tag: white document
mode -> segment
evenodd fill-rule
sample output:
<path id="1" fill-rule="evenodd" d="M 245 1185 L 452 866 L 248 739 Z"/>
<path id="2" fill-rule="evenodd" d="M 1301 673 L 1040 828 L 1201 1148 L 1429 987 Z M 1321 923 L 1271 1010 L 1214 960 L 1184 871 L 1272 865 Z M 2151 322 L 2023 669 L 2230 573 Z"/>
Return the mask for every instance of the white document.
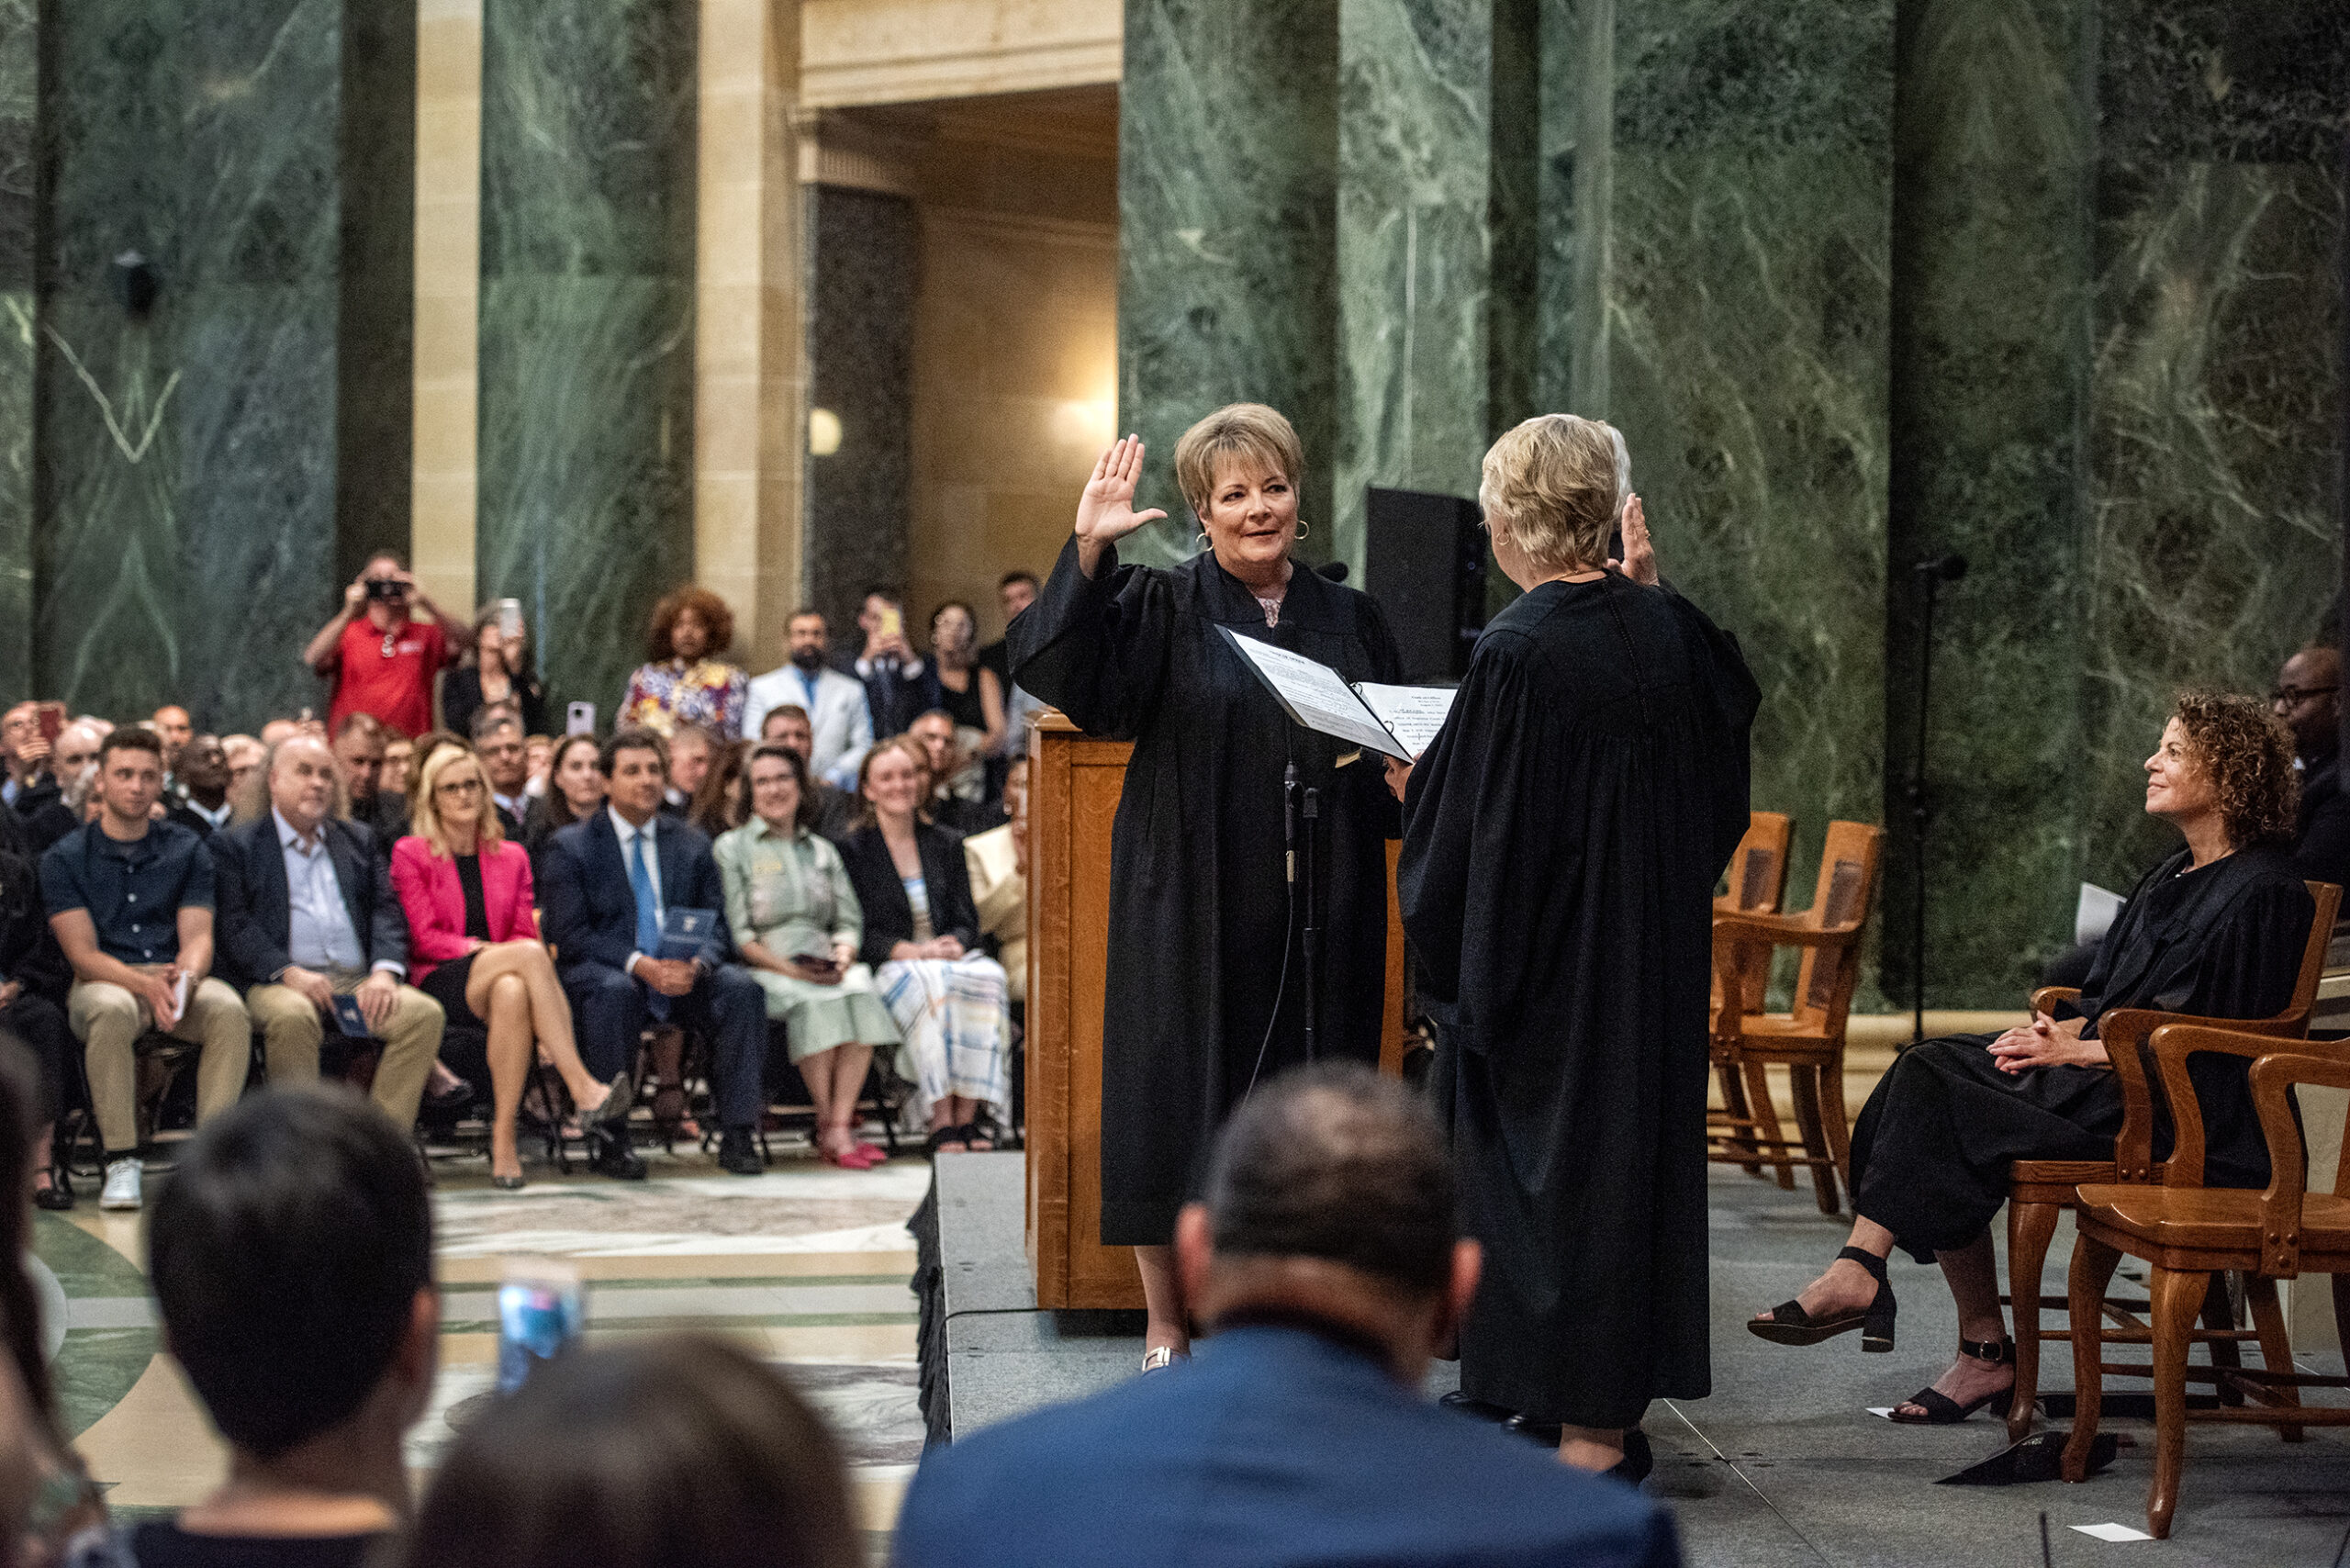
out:
<path id="1" fill-rule="evenodd" d="M 1254 639 L 1237 636 L 1227 627 L 1219 629 L 1294 720 L 1305 727 L 1365 748 L 1410 762 L 1413 756 L 1337 672 L 1322 663 Z"/>
<path id="2" fill-rule="evenodd" d="M 2120 1523 L 2106 1523 L 2094 1525 L 2075 1525 L 2070 1529 L 2100 1540 L 2114 1542 L 2145 1540 L 2154 1539 L 2147 1533 Z"/>
<path id="3" fill-rule="evenodd" d="M 2100 941 L 2109 932 L 2127 902 L 2126 898 L 2092 883 L 2083 882 L 2079 889 L 2074 933 L 2076 945 Z"/>
<path id="4" fill-rule="evenodd" d="M 1360 681 L 1350 688 L 1374 714 L 1390 734 L 1406 749 L 1411 759 L 1417 759 L 1432 743 L 1449 715 L 1456 694 L 1455 689 L 1398 686 Z"/>

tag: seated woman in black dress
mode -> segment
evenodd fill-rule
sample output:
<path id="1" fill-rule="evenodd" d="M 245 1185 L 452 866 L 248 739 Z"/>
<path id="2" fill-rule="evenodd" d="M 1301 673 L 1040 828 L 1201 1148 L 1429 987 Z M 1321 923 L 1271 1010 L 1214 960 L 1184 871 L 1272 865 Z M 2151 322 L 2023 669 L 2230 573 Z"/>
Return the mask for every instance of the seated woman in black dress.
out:
<path id="1" fill-rule="evenodd" d="M 2262 703 L 2246 697 L 2190 693 L 2181 698 L 2146 768 L 2145 812 L 2169 821 L 2187 844 L 2142 879 L 2104 946 L 2076 1004 L 1997 1036 L 1957 1036 L 1924 1043 L 1901 1055 L 1863 1107 L 1850 1145 L 1857 1220 L 1839 1258 L 1796 1299 L 1750 1321 L 1762 1338 L 1800 1346 L 1863 1327 L 1864 1350 L 1893 1349 L 1894 1301 L 1884 1261 L 1897 1244 L 1922 1263 L 1939 1261 L 1959 1310 L 1961 1353 L 1942 1378 L 1894 1410 L 1895 1420 L 1942 1425 L 1988 1404 L 2001 1406 L 2014 1380 L 2013 1349 L 2002 1316 L 1989 1223 L 2006 1198 L 2009 1164 L 2018 1159 L 2109 1159 L 2122 1122 L 2122 1096 L 2095 1025 L 2107 1009 L 2131 1007 L 2222 1018 L 2266 1017 L 2289 1004 L 2314 909 L 2284 845 L 2294 828 L 2296 787 L 2291 738 Z M 2261 1187 L 2270 1176 L 2265 1143 L 2249 1099 L 2244 1058 L 2204 1054 L 2189 1063 L 2208 1135 L 2206 1182 L 2214 1186 Z"/>

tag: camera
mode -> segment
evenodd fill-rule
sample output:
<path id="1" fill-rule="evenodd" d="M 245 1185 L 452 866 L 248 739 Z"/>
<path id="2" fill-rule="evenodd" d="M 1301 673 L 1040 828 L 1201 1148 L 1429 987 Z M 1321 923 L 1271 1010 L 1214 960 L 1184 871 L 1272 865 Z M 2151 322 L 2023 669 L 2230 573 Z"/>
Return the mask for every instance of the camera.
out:
<path id="1" fill-rule="evenodd" d="M 371 578 L 366 583 L 366 596 L 372 600 L 392 600 L 403 597 L 407 591 L 406 586 L 396 579 L 385 578 Z"/>

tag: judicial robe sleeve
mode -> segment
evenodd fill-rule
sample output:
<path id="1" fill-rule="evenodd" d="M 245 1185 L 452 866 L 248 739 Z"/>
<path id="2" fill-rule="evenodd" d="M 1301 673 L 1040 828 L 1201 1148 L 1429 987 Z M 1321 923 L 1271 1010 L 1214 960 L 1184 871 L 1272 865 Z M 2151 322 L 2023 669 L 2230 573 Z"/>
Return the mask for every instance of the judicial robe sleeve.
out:
<path id="1" fill-rule="evenodd" d="M 1104 550 L 1096 577 L 1088 578 L 1079 565 L 1077 541 L 1069 539 L 1035 601 L 1007 630 L 1007 649 L 1015 685 L 1059 710 L 1090 735 L 1130 741 L 1156 708 L 1166 678 L 1173 606 L 1165 585 L 1150 568 L 1120 565 L 1114 543 Z"/>

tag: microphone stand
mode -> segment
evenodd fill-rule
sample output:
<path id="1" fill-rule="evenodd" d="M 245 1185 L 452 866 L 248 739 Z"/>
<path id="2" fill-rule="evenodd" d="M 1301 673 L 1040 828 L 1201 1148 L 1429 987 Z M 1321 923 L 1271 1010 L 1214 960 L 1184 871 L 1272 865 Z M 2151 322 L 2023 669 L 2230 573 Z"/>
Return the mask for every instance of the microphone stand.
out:
<path id="1" fill-rule="evenodd" d="M 1318 890 L 1318 827 L 1321 790 L 1303 786 L 1294 761 L 1286 766 L 1283 785 L 1283 810 L 1286 881 L 1293 913 L 1302 899 L 1304 905 L 1302 951 L 1304 965 L 1304 1038 L 1307 1061 L 1318 1059 L 1318 962 L 1320 941 L 1316 896 Z M 1301 815 L 1304 823 L 1302 855 L 1299 831 Z"/>
<path id="2" fill-rule="evenodd" d="M 1923 1025 L 1927 917 L 1926 845 L 1930 811 L 1926 790 L 1928 740 L 1934 614 L 1941 583 L 1963 578 L 1967 566 L 1963 556 L 1953 554 L 1919 561 L 1914 568 L 1922 591 L 1917 717 L 1912 765 L 1907 789 L 1912 828 L 1913 1045 L 1925 1039 Z"/>

